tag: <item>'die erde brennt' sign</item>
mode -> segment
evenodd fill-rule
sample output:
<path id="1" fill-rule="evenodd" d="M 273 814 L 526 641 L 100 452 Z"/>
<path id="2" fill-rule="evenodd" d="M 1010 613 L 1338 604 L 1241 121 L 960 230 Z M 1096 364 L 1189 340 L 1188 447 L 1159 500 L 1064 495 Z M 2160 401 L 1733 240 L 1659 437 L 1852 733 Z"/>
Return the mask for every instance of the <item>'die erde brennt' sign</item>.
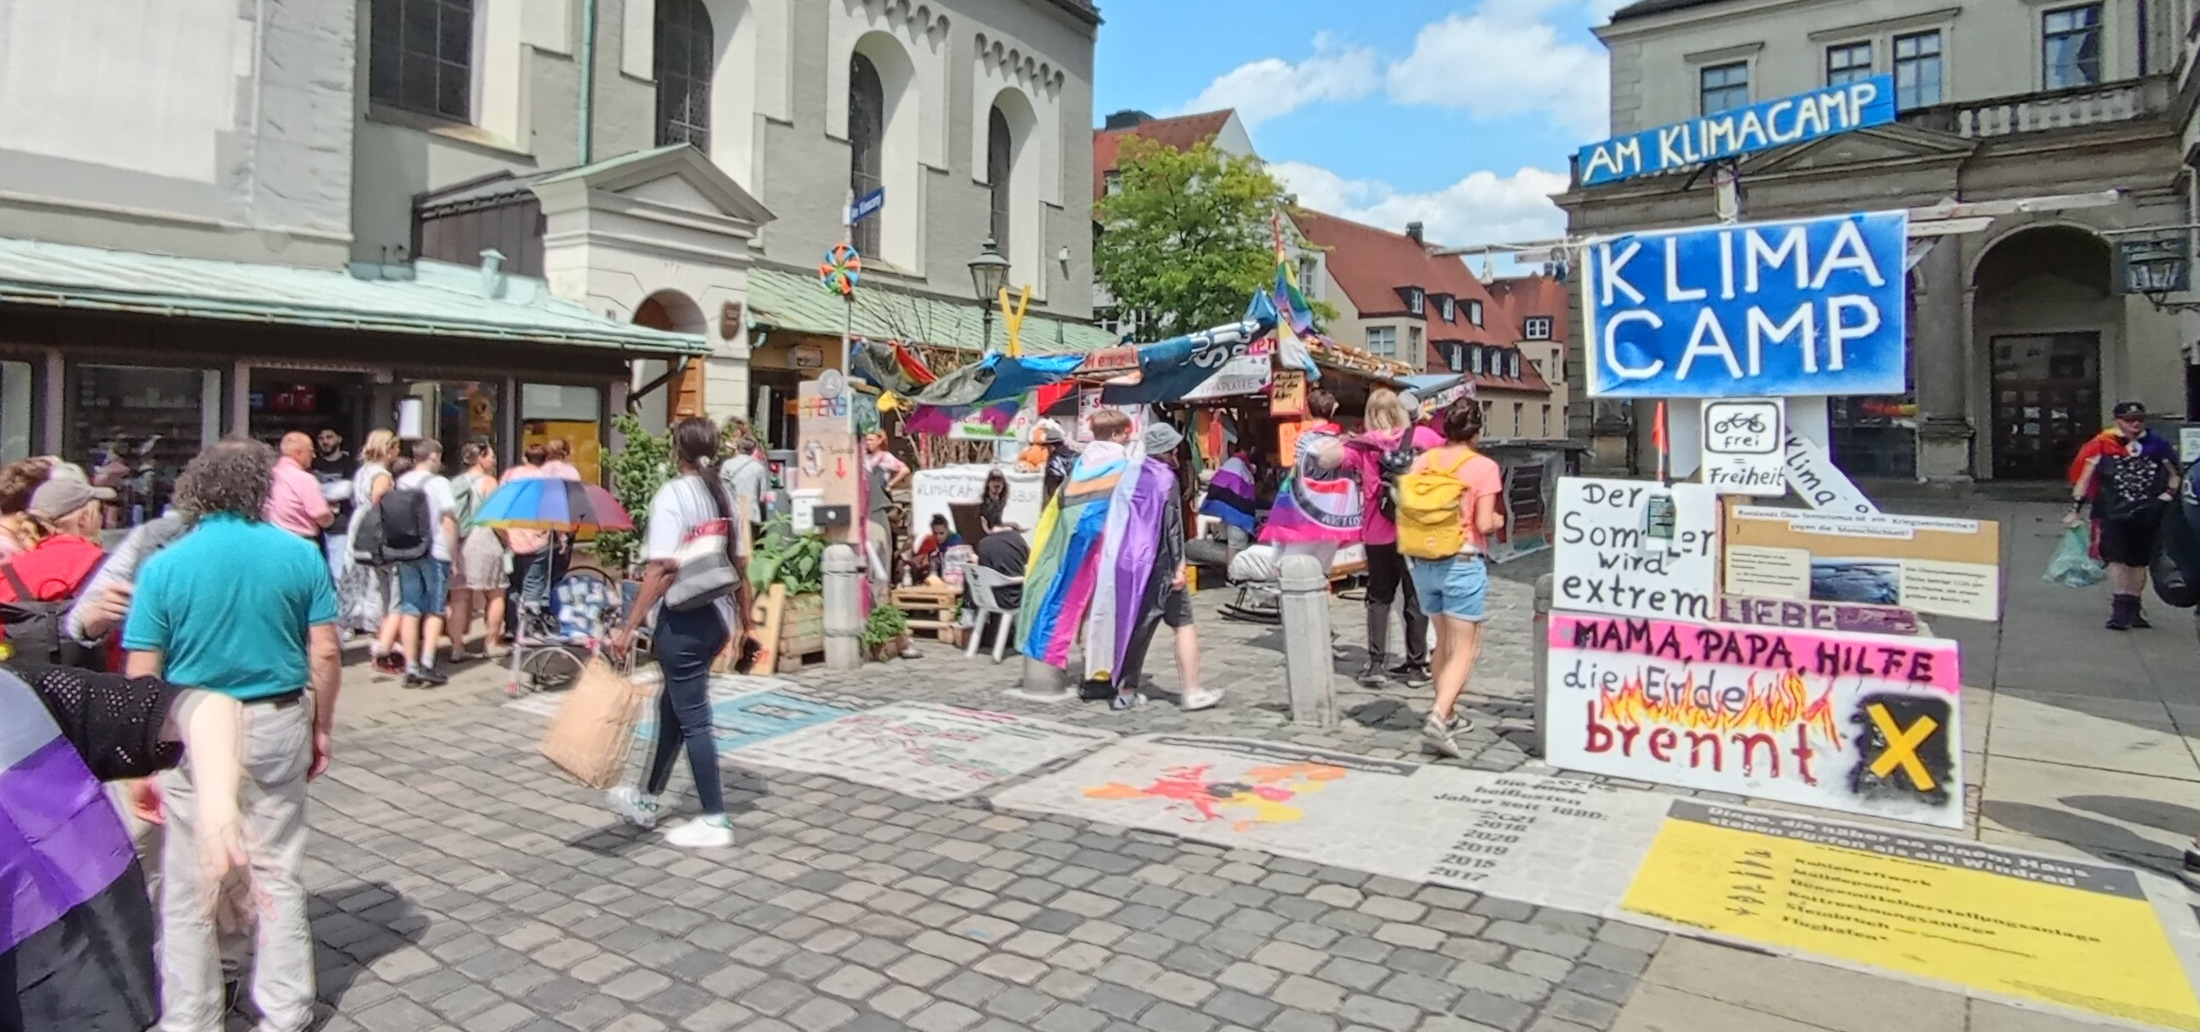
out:
<path id="1" fill-rule="evenodd" d="M 1891 212 L 1626 234 L 1592 241 L 1584 245 L 1583 303 L 1589 326 L 1589 395 L 1650 398 L 1901 394 L 1906 389 L 1904 277 L 1907 214 Z"/>
<path id="2" fill-rule="evenodd" d="M 1593 186 L 1634 176 L 1657 173 L 1815 139 L 1852 130 L 1893 123 L 1897 117 L 1891 76 L 1883 75 L 1680 122 L 1581 147 L 1577 157 L 1581 185 Z"/>

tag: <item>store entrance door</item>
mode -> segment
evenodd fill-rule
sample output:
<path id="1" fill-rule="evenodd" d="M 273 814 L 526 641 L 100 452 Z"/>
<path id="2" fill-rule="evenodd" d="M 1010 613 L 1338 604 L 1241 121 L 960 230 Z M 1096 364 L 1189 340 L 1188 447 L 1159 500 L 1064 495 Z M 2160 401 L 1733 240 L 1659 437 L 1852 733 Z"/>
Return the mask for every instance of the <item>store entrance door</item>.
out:
<path id="1" fill-rule="evenodd" d="M 1995 478 L 2015 480 L 2060 480 L 2077 449 L 2100 428 L 2100 334 L 2093 332 L 2064 333 L 1995 336 L 1992 341 L 1993 437 Z"/>

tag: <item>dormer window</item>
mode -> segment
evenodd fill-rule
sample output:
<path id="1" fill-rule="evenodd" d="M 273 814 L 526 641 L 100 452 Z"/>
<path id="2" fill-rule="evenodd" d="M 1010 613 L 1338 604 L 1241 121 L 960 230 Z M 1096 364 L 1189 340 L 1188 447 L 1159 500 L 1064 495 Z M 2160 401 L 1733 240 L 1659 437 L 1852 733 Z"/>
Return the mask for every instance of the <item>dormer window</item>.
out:
<path id="1" fill-rule="evenodd" d="M 1453 341 L 1446 343 L 1445 351 L 1448 359 L 1450 371 L 1454 373 L 1465 372 L 1466 346 L 1464 342 Z"/>
<path id="2" fill-rule="evenodd" d="M 1455 321 L 1455 300 L 1452 294 L 1436 294 L 1435 298 L 1437 302 L 1438 314 L 1444 322 L 1451 323 Z"/>
<path id="3" fill-rule="evenodd" d="M 1548 316 L 1532 316 L 1524 320 L 1523 333 L 1524 339 L 1542 341 L 1551 339 L 1553 324 L 1553 319 Z"/>
<path id="4" fill-rule="evenodd" d="M 1469 345 L 1469 364 L 1471 372 L 1476 375 L 1481 375 L 1484 370 L 1484 358 L 1482 345 Z"/>
<path id="5" fill-rule="evenodd" d="M 1507 361 L 1507 378 L 1517 380 L 1521 378 L 1520 361 L 1521 355 L 1516 351 L 1508 352 Z"/>
<path id="6" fill-rule="evenodd" d="M 1479 300 L 1469 299 L 1467 303 L 1467 309 L 1468 321 L 1477 328 L 1483 327 L 1483 306 Z"/>
<path id="7" fill-rule="evenodd" d="M 1405 302 L 1407 311 L 1414 316 L 1422 316 L 1424 312 L 1424 291 L 1418 287 L 1400 287 L 1400 292 Z"/>

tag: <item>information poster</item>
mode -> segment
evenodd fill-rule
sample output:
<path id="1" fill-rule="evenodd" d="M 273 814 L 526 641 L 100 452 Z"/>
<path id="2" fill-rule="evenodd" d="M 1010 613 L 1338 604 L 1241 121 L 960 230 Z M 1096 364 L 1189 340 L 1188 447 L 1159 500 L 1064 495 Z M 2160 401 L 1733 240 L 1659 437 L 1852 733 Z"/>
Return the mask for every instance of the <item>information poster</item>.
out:
<path id="1" fill-rule="evenodd" d="M 1637 617 L 1707 621 L 1715 616 L 1718 502 L 1705 485 L 1681 483 L 1663 487 L 1654 482 L 1560 477 L 1556 494 L 1557 528 L 1553 575 L 1554 609 Z M 1665 507 L 1668 524 L 1656 529 L 1650 524 L 1653 507 Z"/>
<path id="2" fill-rule="evenodd" d="M 980 501 L 988 474 L 998 467 L 968 464 L 914 471 L 911 480 L 911 514 L 913 534 L 920 537 L 928 532 L 933 515 L 947 516 L 951 528 L 960 530 L 950 506 L 961 504 L 974 505 Z M 1029 531 L 1036 528 L 1041 513 L 1044 478 L 1042 473 L 1002 469 L 1009 486 L 1008 502 L 1002 518 Z"/>
<path id="3" fill-rule="evenodd" d="M 1922 613 L 1989 621 L 1999 618 L 2001 580 L 1999 528 L 1993 521 L 1797 510 L 1756 506 L 1731 508 L 1724 528 L 1726 592 L 1743 596 L 1900 607 Z"/>
<path id="4" fill-rule="evenodd" d="M 2049 1003 L 2158 1027 L 2200 1030 L 2200 1007 L 2166 932 L 2132 870 L 2076 860 L 2044 857 L 1985 845 L 1705 804 L 1677 799 L 1623 900 L 1622 910 L 1711 935 L 1868 965 L 1994 993 Z"/>
<path id="5" fill-rule="evenodd" d="M 1553 612 L 1549 622 L 1547 761 L 1561 768 L 1954 828 L 1963 824 L 1958 647 L 1950 640 L 1616 618 Z"/>
<path id="6" fill-rule="evenodd" d="M 853 506 L 857 502 L 862 473 L 849 414 L 849 399 L 845 386 L 837 378 L 802 381 L 797 398 L 797 433 L 800 443 L 796 457 L 797 478 L 794 487 L 822 492 L 818 504 L 830 506 Z"/>

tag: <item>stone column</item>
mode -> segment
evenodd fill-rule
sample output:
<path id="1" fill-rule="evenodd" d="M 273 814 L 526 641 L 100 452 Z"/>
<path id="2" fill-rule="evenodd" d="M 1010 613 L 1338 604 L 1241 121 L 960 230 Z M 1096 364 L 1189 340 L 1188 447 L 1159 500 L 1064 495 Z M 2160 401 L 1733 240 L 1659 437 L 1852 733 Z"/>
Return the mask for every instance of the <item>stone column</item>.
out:
<path id="1" fill-rule="evenodd" d="M 1329 585 L 1327 573 L 1313 556 L 1298 554 L 1283 556 L 1279 564 L 1281 587 L 1281 618 L 1285 641 L 1286 677 L 1293 723 L 1326 729 L 1336 726 L 1337 716 L 1332 682 L 1333 668 L 1328 617 Z"/>
<path id="2" fill-rule="evenodd" d="M 1921 287 L 1917 297 L 1913 338 L 1916 394 L 1919 408 L 1917 423 L 1917 473 L 1921 479 L 1931 481 L 1967 481 L 1972 479 L 1972 429 L 1967 404 L 1972 352 L 1964 302 L 1968 287 L 1964 275 L 1960 237 L 1941 237 L 1916 268 Z"/>
<path id="3" fill-rule="evenodd" d="M 837 671 L 856 670 L 862 665 L 860 636 L 866 619 L 861 606 L 861 579 L 864 566 L 850 545 L 838 541 L 827 547 L 823 556 L 824 586 L 823 590 L 826 669 Z"/>

